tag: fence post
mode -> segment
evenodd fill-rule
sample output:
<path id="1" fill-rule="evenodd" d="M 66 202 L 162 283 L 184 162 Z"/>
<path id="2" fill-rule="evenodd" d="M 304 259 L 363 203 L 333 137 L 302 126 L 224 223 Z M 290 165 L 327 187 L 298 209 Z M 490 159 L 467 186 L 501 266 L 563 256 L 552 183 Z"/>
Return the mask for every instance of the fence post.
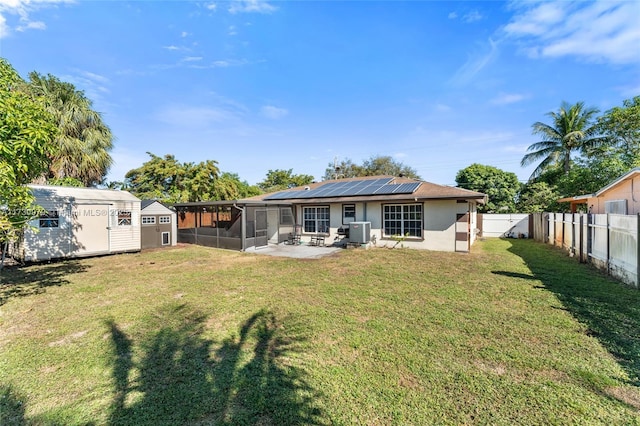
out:
<path id="1" fill-rule="evenodd" d="M 606 266 L 607 274 L 611 276 L 610 259 L 610 215 L 608 212 L 606 215 Z"/>
<path id="2" fill-rule="evenodd" d="M 579 262 L 581 263 L 585 263 L 585 261 L 583 251 L 584 246 L 583 245 L 583 240 L 584 232 L 583 225 L 584 223 L 583 216 L 580 212 L 579 215 L 579 223 L 578 221 L 579 231 L 578 235 L 579 239 L 578 245 L 579 255 Z"/>
<path id="3" fill-rule="evenodd" d="M 592 236 L 592 227 L 591 227 L 593 215 L 589 212 L 587 215 L 587 254 L 586 252 L 587 259 L 587 263 L 590 263 L 590 256 L 592 253 L 592 243 L 593 245 Z"/>
<path id="4" fill-rule="evenodd" d="M 637 219 L 636 242 L 636 249 L 637 253 L 636 268 L 636 288 L 640 288 L 640 213 L 638 213 L 637 215 Z"/>

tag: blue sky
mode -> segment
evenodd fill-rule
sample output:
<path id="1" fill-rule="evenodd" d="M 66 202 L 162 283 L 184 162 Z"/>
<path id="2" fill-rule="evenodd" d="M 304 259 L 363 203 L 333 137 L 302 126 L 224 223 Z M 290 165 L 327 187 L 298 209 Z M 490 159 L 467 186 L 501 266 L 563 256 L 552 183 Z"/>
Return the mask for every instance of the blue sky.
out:
<path id="1" fill-rule="evenodd" d="M 31 71 L 54 75 L 85 91 L 116 136 L 110 180 L 122 180 L 126 172 L 148 160 L 147 151 L 157 155 L 174 154 L 181 161 L 217 160 L 222 171 L 233 172 L 252 184 L 262 181 L 269 169 L 289 169 L 321 179 L 329 162 L 347 159 L 360 163 L 371 156 L 389 155 L 415 169 L 424 180 L 454 186 L 456 172 L 473 163 L 493 165 L 527 180 L 533 168 L 518 165 L 527 147 L 538 139 L 530 133 L 534 121 L 548 122 L 546 112 L 557 110 L 562 101 L 581 102 L 605 111 L 640 93 L 640 1 L 569 2 L 335 1 L 231 1 L 227 2 L 0 0 L 0 52 L 24 78 Z"/>

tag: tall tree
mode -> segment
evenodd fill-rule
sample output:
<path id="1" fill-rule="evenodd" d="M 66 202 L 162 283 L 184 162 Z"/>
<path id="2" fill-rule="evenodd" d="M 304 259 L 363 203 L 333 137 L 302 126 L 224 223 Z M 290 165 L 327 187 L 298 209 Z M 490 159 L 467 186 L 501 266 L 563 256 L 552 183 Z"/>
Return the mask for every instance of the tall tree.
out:
<path id="1" fill-rule="evenodd" d="M 152 158 L 138 168 L 130 171 L 126 173 L 124 186 L 136 196 L 143 199 L 155 199 L 164 202 L 171 202 L 188 201 L 188 197 L 185 192 L 185 187 L 184 182 L 187 177 L 187 172 L 183 164 L 178 161 L 175 156 L 167 154 L 163 158 L 148 152 L 146 153 Z"/>
<path id="2" fill-rule="evenodd" d="M 607 111 L 598 121 L 602 134 L 608 137 L 611 145 L 618 147 L 625 161 L 630 162 L 640 156 L 640 96 L 633 97 L 635 98 L 624 100 L 622 107 L 615 107 Z"/>
<path id="3" fill-rule="evenodd" d="M 265 179 L 256 185 L 265 192 L 272 192 L 298 186 L 306 185 L 314 181 L 314 177 L 310 175 L 300 174 L 297 175 L 293 174 L 293 169 L 283 170 L 277 169 L 268 171 Z"/>
<path id="4" fill-rule="evenodd" d="M 330 163 L 325 171 L 324 180 L 340 178 L 356 177 L 375 176 L 379 175 L 402 176 L 417 179 L 421 179 L 415 170 L 390 156 L 373 156 L 368 159 L 363 161 L 362 165 L 354 164 L 349 158 L 339 163 Z"/>
<path id="5" fill-rule="evenodd" d="M 37 210 L 32 205 L 34 198 L 29 188 L 25 185 L 41 174 L 47 168 L 49 156 L 53 154 L 54 145 L 50 142 L 56 137 L 57 131 L 53 117 L 47 111 L 41 99 L 33 96 L 28 92 L 24 81 L 7 61 L 0 57 L 0 242 L 12 241 Z"/>
<path id="6" fill-rule="evenodd" d="M 62 179 L 67 177 L 76 178 L 88 186 L 92 186 L 102 182 L 108 171 L 113 161 L 109 153 L 113 146 L 113 136 L 110 129 L 103 120 L 101 114 L 93 109 L 92 101 L 87 98 L 83 91 L 77 90 L 73 84 L 61 81 L 57 77 L 50 75 L 45 76 L 33 71 L 29 76 L 30 87 L 34 94 L 40 96 L 44 99 L 48 111 L 55 117 L 59 130 L 56 140 L 56 151 L 52 156 L 46 179 L 55 178 Z"/>
<path id="7" fill-rule="evenodd" d="M 518 195 L 518 200 L 516 206 L 517 213 L 529 213 L 549 211 L 558 211 L 558 205 L 557 200 L 561 197 L 554 186 L 550 185 L 546 182 L 542 181 L 530 181 L 525 184 Z"/>
<path id="8" fill-rule="evenodd" d="M 260 194 L 260 190 L 239 179 L 236 174 L 228 173 L 220 173 L 217 161 L 213 160 L 206 160 L 199 163 L 181 163 L 172 154 L 161 157 L 148 152 L 151 158 L 140 167 L 127 172 L 124 183 L 113 182 L 114 187 L 124 188 L 140 198 L 147 199 L 155 199 L 166 203 L 218 200 L 232 200 Z"/>
<path id="9" fill-rule="evenodd" d="M 482 213 L 486 212 L 505 213 L 510 213 L 515 212 L 516 208 L 515 204 L 517 195 L 521 186 L 516 174 L 511 172 L 507 172 L 492 166 L 477 164 L 473 164 L 457 172 L 456 181 L 458 187 L 483 193 L 488 196 L 488 203 L 478 206 L 478 211 Z"/>
<path id="10" fill-rule="evenodd" d="M 605 142 L 605 138 L 599 135 L 594 116 L 598 113 L 598 109 L 585 107 L 583 102 L 579 102 L 573 105 L 563 102 L 558 112 L 550 112 L 546 115 L 551 117 L 552 121 L 549 125 L 538 121 L 532 125 L 532 134 L 541 136 L 543 140 L 528 146 L 528 152 L 521 161 L 521 166 L 526 166 L 542 160 L 537 166 L 532 174 L 531 179 L 535 178 L 548 169 L 559 165 L 566 174 L 571 168 L 572 154 L 577 153 L 585 153 L 590 149 L 597 147 Z"/>
<path id="11" fill-rule="evenodd" d="M 184 201 L 202 201 L 219 199 L 216 192 L 215 183 L 218 179 L 220 174 L 217 161 L 213 160 L 206 160 L 197 164 L 193 163 L 186 163 L 183 165 L 185 177 L 182 183 L 183 189 L 183 197 Z"/>
<path id="12" fill-rule="evenodd" d="M 346 159 L 339 162 L 335 161 L 329 164 L 325 171 L 325 175 L 323 176 L 323 180 L 327 180 L 343 178 L 351 178 L 361 176 L 366 176 L 365 171 L 361 165 L 354 164 L 351 159 Z"/>
<path id="13" fill-rule="evenodd" d="M 242 181 L 238 175 L 234 173 L 225 172 L 220 175 L 220 177 L 214 181 L 214 190 L 216 199 L 223 200 L 232 200 L 250 197 L 258 195 L 263 192 L 255 185 L 249 185 L 247 181 Z"/>

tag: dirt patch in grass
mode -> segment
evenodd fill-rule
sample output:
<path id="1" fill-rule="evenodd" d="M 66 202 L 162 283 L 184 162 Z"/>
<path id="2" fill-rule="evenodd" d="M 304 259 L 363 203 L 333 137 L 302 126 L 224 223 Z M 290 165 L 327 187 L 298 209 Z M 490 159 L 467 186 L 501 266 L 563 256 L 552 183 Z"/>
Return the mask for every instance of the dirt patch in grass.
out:
<path id="1" fill-rule="evenodd" d="M 637 387 L 623 386 L 617 386 L 615 387 L 610 387 L 605 390 L 607 394 L 621 401 L 630 406 L 635 408 L 640 413 L 640 391 Z"/>

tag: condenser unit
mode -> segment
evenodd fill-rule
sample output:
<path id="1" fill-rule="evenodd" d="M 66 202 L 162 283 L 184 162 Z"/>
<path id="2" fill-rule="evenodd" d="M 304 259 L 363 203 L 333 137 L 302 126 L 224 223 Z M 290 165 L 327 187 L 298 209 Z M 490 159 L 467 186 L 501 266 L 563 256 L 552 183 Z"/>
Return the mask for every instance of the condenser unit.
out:
<path id="1" fill-rule="evenodd" d="M 351 222 L 349 225 L 349 243 L 365 244 L 369 243 L 371 238 L 371 222 Z"/>

